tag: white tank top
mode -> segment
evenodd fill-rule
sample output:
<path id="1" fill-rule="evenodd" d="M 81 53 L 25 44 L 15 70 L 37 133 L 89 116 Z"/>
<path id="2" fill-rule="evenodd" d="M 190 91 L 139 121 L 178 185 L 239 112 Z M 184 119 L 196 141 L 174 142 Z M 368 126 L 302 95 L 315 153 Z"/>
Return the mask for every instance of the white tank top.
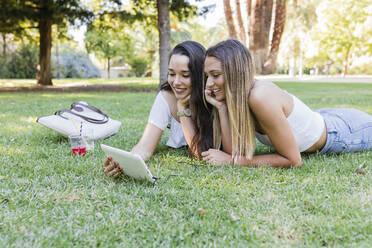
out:
<path id="1" fill-rule="evenodd" d="M 294 105 L 293 110 L 287 118 L 289 124 L 294 136 L 300 152 L 305 151 L 317 142 L 321 136 L 325 128 L 325 124 L 322 116 L 318 113 L 313 111 L 306 105 L 294 95 L 290 94 L 292 96 Z M 266 145 L 273 146 L 268 136 L 260 133 L 256 132 L 256 138 L 262 143 Z"/>

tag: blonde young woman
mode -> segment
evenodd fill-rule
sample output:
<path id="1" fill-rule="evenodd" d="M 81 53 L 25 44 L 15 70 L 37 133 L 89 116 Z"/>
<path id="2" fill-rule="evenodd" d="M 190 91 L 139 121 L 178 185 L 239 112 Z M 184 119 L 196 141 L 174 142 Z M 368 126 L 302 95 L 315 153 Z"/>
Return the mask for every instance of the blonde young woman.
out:
<path id="1" fill-rule="evenodd" d="M 254 80 L 254 72 L 251 55 L 245 46 L 236 40 L 226 40 L 207 50 L 204 70 L 206 75 L 205 92 L 205 100 L 214 106 L 214 129 L 213 140 L 215 148 L 202 153 L 203 159 L 214 165 L 231 164 L 246 166 L 256 166 L 269 165 L 273 167 L 283 168 L 302 165 L 301 152 L 337 153 L 362 151 L 372 149 L 372 116 L 355 109 L 344 109 L 332 108 L 313 111 L 298 98 L 270 82 L 260 82 Z M 277 153 L 261 155 L 254 155 L 255 145 L 255 136 L 262 144 L 273 146 Z"/>
<path id="2" fill-rule="evenodd" d="M 203 66 L 205 55 L 205 48 L 200 44 L 193 41 L 186 41 L 179 44 L 172 50 L 169 58 L 168 77 L 167 81 L 160 86 L 160 90 L 151 109 L 147 124 L 140 140 L 131 150 L 132 153 L 138 154 L 145 160 L 149 159 L 153 154 L 165 128 L 170 124 L 170 132 L 167 144 L 169 147 L 176 148 L 188 145 L 191 154 L 197 155 L 211 147 L 211 139 L 201 139 L 209 135 L 201 135 L 212 129 L 207 119 L 210 115 L 203 102 L 203 88 L 202 84 L 203 70 Z M 104 171 L 106 175 L 116 177 L 122 173 L 122 166 L 113 161 L 111 157 L 107 157 L 104 163 Z M 196 130 L 194 126 L 200 127 Z"/>

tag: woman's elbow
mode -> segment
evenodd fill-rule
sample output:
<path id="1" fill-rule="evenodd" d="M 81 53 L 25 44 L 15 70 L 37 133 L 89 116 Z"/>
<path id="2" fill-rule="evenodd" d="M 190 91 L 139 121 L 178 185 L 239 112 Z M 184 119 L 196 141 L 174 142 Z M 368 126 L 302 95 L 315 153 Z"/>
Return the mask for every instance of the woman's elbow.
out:
<path id="1" fill-rule="evenodd" d="M 296 159 L 290 160 L 290 165 L 291 169 L 293 167 L 298 168 L 296 167 L 301 167 L 302 165 L 302 161 L 301 157 Z"/>

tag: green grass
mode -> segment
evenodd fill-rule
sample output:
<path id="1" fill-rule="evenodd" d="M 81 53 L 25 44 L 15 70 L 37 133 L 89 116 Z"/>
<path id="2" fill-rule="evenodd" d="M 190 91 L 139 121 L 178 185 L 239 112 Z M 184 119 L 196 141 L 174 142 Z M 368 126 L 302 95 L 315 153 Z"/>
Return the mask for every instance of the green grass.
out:
<path id="1" fill-rule="evenodd" d="M 368 247 L 372 242 L 372 188 L 371 181 L 372 151 L 362 153 L 327 156 L 314 155 L 304 156 L 302 168 L 288 169 L 221 167 L 207 166 L 188 157 L 186 149 L 173 149 L 166 147 L 166 137 L 162 138 L 155 154 L 148 163 L 153 174 L 162 178 L 154 185 L 124 177 L 115 180 L 105 176 L 102 169 L 104 155 L 97 142 L 95 149 L 84 157 L 73 157 L 68 140 L 34 122 L 38 116 L 54 113 L 57 109 L 68 108 L 73 101 L 84 100 L 108 113 L 110 117 L 121 121 L 122 125 L 118 134 L 102 142 L 106 144 L 129 150 L 140 138 L 156 93 L 131 92 L 109 93 L 50 93 L 41 92 L 37 93 L 0 93 L 0 247 L 257 247 Z M 280 83 L 281 87 L 296 95 L 313 108 L 330 107 L 354 107 L 372 114 L 372 92 L 370 84 L 338 84 Z M 258 144 L 257 152 L 264 153 L 270 149 Z M 356 173 L 356 169 L 363 165 L 365 174 Z M 199 213 L 199 207 L 208 213 Z M 195 170 L 193 164 L 198 164 Z"/>
<path id="2" fill-rule="evenodd" d="M 99 84 L 106 85 L 124 85 L 130 87 L 150 87 L 157 88 L 158 80 L 154 78 L 121 78 L 109 79 L 95 78 L 93 79 L 53 79 L 53 86 L 74 86 L 95 85 Z M 0 79 L 0 87 L 28 87 L 36 85 L 36 79 Z"/>

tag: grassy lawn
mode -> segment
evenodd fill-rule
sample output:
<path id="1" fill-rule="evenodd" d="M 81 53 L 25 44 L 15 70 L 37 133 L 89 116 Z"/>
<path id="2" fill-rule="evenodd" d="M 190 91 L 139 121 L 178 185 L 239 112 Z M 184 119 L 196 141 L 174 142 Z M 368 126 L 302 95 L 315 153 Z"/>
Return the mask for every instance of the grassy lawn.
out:
<path id="1" fill-rule="evenodd" d="M 137 142 L 141 135 L 156 93 L 131 92 L 67 93 L 32 92 L 28 93 L 0 93 L 0 247 L 257 247 L 368 247 L 372 242 L 372 187 L 371 183 L 372 151 L 360 153 L 329 156 L 317 155 L 304 156 L 302 168 L 292 169 L 213 167 L 189 158 L 186 149 L 172 149 L 165 146 L 167 133 L 148 164 L 153 174 L 161 178 L 155 185 L 123 177 L 115 180 L 104 176 L 102 168 L 104 156 L 97 141 L 95 149 L 82 158 L 73 156 L 67 139 L 35 122 L 37 116 L 51 114 L 62 108 L 68 108 L 73 101 L 84 100 L 106 112 L 110 117 L 121 121 L 122 125 L 118 134 L 107 139 L 103 143 L 128 150 Z M 344 84 L 280 83 L 281 87 L 296 95 L 313 108 L 332 107 L 354 107 L 372 114 L 372 84 Z M 258 144 L 258 153 L 269 152 L 268 148 Z"/>
<path id="2" fill-rule="evenodd" d="M 124 85 L 130 87 L 150 87 L 157 88 L 157 79 L 151 78 L 120 78 L 110 79 L 94 78 L 92 79 L 53 79 L 53 86 L 76 86 L 95 85 L 99 84 L 106 85 Z M 0 79 L 0 87 L 27 87 L 36 85 L 36 79 Z"/>

